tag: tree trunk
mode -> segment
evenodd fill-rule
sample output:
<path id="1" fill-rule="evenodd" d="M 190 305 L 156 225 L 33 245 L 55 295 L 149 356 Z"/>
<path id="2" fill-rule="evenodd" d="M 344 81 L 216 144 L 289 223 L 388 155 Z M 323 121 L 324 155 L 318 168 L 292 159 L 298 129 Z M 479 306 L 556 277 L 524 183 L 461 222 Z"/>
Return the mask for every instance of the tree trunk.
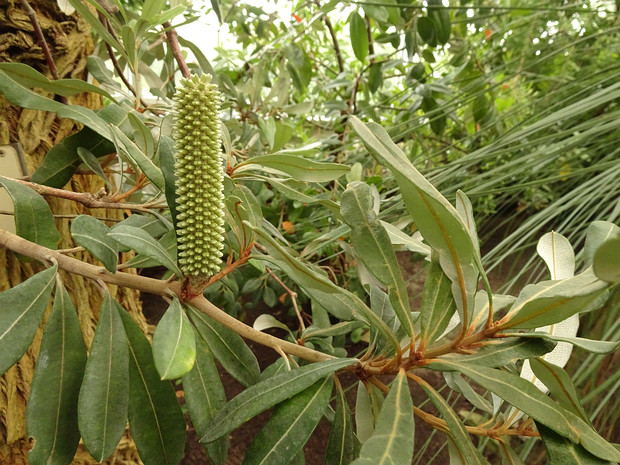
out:
<path id="1" fill-rule="evenodd" d="M 40 327 L 32 345 L 18 363 L 0 377 L 0 464 L 26 465 L 30 443 L 26 432 L 25 408 L 42 333 Z M 58 118 L 55 114 L 21 108 L 11 105 L 0 94 L 0 145 L 18 142 L 22 145 L 29 174 L 38 166 L 49 149 L 64 138 L 80 129 L 79 125 L 70 120 Z M 86 79 L 86 59 L 93 47 L 88 24 L 76 14 L 69 16 L 62 14 L 54 0 L 30 0 L 52 54 L 60 78 Z M 51 78 L 46 60 L 34 34 L 34 29 L 19 0 L 0 0 L 0 61 L 26 63 Z M 77 309 L 87 347 L 92 340 L 101 302 L 101 293 L 93 282 L 62 272 L 62 277 Z M 58 216 L 56 222 L 62 237 L 59 247 L 64 249 L 74 247 L 70 232 L 70 218 L 83 213 L 111 219 L 109 225 L 123 218 L 122 210 L 89 210 L 78 204 L 57 198 L 47 198 L 53 213 Z M 37 263 L 20 262 L 10 251 L 0 248 L 0 291 L 13 287 L 43 268 Z M 141 309 L 138 292 L 126 289 L 110 289 L 144 329 L 146 325 Z M 138 456 L 130 436 L 126 433 L 117 451 L 107 463 L 138 464 Z M 98 192 L 104 185 L 100 179 L 91 175 L 75 175 L 65 189 L 83 192 Z M 71 103 L 94 109 L 101 107 L 102 103 L 100 96 L 93 94 L 81 94 L 69 99 Z M 81 444 L 73 464 L 96 463 Z M 78 252 L 75 257 L 91 263 L 99 263 L 86 252 Z"/>

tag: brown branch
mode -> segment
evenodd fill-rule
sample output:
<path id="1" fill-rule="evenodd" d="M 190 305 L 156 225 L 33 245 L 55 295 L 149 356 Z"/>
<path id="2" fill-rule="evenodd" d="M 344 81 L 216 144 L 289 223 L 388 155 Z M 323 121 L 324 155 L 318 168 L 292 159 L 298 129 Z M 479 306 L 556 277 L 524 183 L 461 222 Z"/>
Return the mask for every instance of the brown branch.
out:
<path id="1" fill-rule="evenodd" d="M 182 283 L 178 281 L 170 282 L 122 272 L 111 273 L 102 267 L 86 263 L 58 252 L 31 242 L 7 231 L 0 229 L 0 246 L 45 263 L 56 262 L 60 269 L 89 279 L 102 281 L 107 284 L 125 287 L 161 296 L 169 296 L 174 293 L 181 298 Z M 200 295 L 185 302 L 236 332 L 245 338 L 274 349 L 314 362 L 329 360 L 335 357 L 278 338 L 256 330 L 224 312 Z"/>
<path id="2" fill-rule="evenodd" d="M 166 21 L 163 25 L 166 29 L 165 33 L 171 50 L 176 61 L 183 76 L 187 79 L 191 78 L 191 73 L 183 57 L 180 45 L 178 41 L 178 35 L 175 29 L 171 25 L 170 21 Z"/>
<path id="3" fill-rule="evenodd" d="M 54 80 L 58 80 L 59 76 L 50 50 L 41 28 L 37 19 L 36 13 L 27 0 L 21 0 L 21 3 L 26 12 L 32 26 L 39 45 L 41 47 L 51 74 Z M 65 104 L 69 104 L 67 98 L 59 95 L 60 101 Z"/>
<path id="4" fill-rule="evenodd" d="M 338 63 L 338 66 L 340 73 L 344 73 L 344 64 L 342 56 L 337 38 L 332 23 L 326 13 L 323 17 L 323 20 L 329 32 Z M 320 8 L 320 4 L 319 0 L 314 1 L 315 5 Z"/>

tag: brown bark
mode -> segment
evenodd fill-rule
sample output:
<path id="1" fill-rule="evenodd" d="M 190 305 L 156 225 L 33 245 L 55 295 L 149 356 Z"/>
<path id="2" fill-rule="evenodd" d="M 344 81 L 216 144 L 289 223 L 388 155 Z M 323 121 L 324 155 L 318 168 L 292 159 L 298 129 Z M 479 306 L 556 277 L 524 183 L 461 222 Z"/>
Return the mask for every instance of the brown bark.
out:
<path id="1" fill-rule="evenodd" d="M 41 327 L 32 345 L 19 362 L 0 378 L 0 463 L 27 464 L 27 455 L 30 445 L 26 432 L 25 417 L 26 403 L 42 332 Z M 88 24 L 76 14 L 69 16 L 64 15 L 53 0 L 29 0 L 30 4 L 37 14 L 37 18 L 50 49 L 60 78 L 87 78 L 86 59 L 93 47 Z M 0 145 L 17 142 L 22 144 L 30 174 L 38 166 L 49 149 L 81 127 L 71 120 L 57 118 L 55 114 L 25 109 L 11 105 L 0 94 Z M 0 0 L 0 61 L 26 63 L 51 78 L 46 60 L 34 34 L 34 29 L 20 2 L 16 0 Z M 93 282 L 64 272 L 62 276 L 77 308 L 86 342 L 89 346 L 93 336 L 101 301 L 101 294 Z M 15 286 L 42 268 L 37 264 L 21 262 L 9 251 L 0 247 L 0 291 Z M 54 214 L 63 215 L 93 214 L 99 217 L 122 219 L 123 210 L 91 210 L 68 200 L 53 198 L 48 200 Z M 113 294 L 141 325 L 146 330 L 146 325 L 141 309 L 138 292 L 126 289 L 110 289 Z M 107 463 L 138 464 L 137 452 L 127 433 L 117 451 Z M 75 175 L 65 189 L 97 193 L 104 185 L 97 176 Z M 70 219 L 58 217 L 57 226 L 62 236 L 59 248 L 75 247 L 70 234 Z M 93 94 L 82 94 L 68 99 L 72 103 L 95 109 L 102 105 L 100 97 Z M 73 464 L 96 463 L 81 444 Z M 90 263 L 99 263 L 84 251 L 73 256 Z"/>

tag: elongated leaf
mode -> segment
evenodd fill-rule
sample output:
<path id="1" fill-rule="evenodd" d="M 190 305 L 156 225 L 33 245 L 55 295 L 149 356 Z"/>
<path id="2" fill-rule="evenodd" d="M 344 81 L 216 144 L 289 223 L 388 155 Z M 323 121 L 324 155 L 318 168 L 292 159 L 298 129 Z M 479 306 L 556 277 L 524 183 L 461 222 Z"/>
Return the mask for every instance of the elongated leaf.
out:
<path id="1" fill-rule="evenodd" d="M 582 447 L 561 436 L 551 429 L 542 424 L 536 423 L 537 429 L 540 434 L 547 451 L 548 461 L 548 465 L 610 465 L 609 461 L 601 459 L 589 453 Z"/>
<path id="2" fill-rule="evenodd" d="M 390 240 L 393 245 L 402 245 L 409 251 L 421 254 L 425 257 L 431 255 L 431 249 L 421 241 L 421 238 L 413 237 L 409 236 L 405 233 L 391 224 L 384 221 L 379 221 L 383 226 L 390 236 Z"/>
<path id="3" fill-rule="evenodd" d="M 103 180 L 106 185 L 111 192 L 113 188 L 111 183 L 105 174 L 95 155 L 87 149 L 83 147 L 77 147 L 77 153 L 82 162 L 94 173 Z"/>
<path id="4" fill-rule="evenodd" d="M 543 338 L 555 341 L 566 342 L 572 345 L 576 346 L 593 353 L 602 354 L 612 353 L 620 347 L 620 341 L 600 341 L 577 337 L 565 337 L 556 335 L 552 335 L 544 332 L 530 332 L 526 333 L 515 333 L 513 336 L 525 338 L 529 337 L 538 338 Z"/>
<path id="5" fill-rule="evenodd" d="M 371 437 L 375 429 L 375 425 L 380 409 L 373 408 L 378 406 L 377 402 L 373 403 L 371 397 L 374 386 L 370 385 L 366 386 L 360 380 L 357 384 L 355 410 L 355 431 L 357 439 L 363 444 Z"/>
<path id="6" fill-rule="evenodd" d="M 161 380 L 156 369 L 152 354 L 151 346 L 142 331 L 127 312 L 123 310 L 115 303 L 120 314 L 127 338 L 129 353 L 129 422 L 132 435 L 142 461 L 146 465 L 175 465 L 179 463 L 184 454 L 186 425 L 182 410 L 178 403 L 174 388 L 170 382 Z"/>
<path id="7" fill-rule="evenodd" d="M 464 374 L 486 389 L 504 399 L 529 416 L 574 442 L 578 442 L 591 453 L 608 460 L 620 460 L 620 453 L 595 432 L 588 424 L 572 413 L 561 408 L 531 383 L 514 374 L 500 370 L 476 365 L 460 364 L 445 361 L 441 362 L 430 362 L 426 367 L 432 369 L 444 371 L 458 371 Z"/>
<path id="8" fill-rule="evenodd" d="M 475 446 L 474 446 L 464 425 L 458 416 L 446 401 L 434 388 L 421 378 L 416 378 L 416 382 L 422 387 L 433 403 L 437 408 L 447 424 L 449 431 L 448 433 L 454 444 L 463 463 L 470 465 L 485 465 L 487 463 Z"/>
<path id="9" fill-rule="evenodd" d="M 55 250 L 60 239 L 60 234 L 56 227 L 53 215 L 49 206 L 43 197 L 30 188 L 11 179 L 0 176 L 0 184 L 6 189 L 13 201 L 14 205 L 14 214 L 16 230 L 17 235 L 23 238 L 40 245 Z"/>
<path id="10" fill-rule="evenodd" d="M 441 360 L 449 360 L 461 364 L 474 364 L 489 367 L 499 367 L 507 365 L 517 360 L 526 359 L 537 357 L 552 351 L 556 345 L 552 340 L 542 344 L 531 344 L 535 339 L 527 338 L 517 338 L 500 344 L 491 345 L 483 347 L 476 353 L 472 355 L 450 354 L 440 357 Z"/>
<path id="11" fill-rule="evenodd" d="M 57 95 L 68 97 L 85 92 L 91 92 L 100 94 L 108 98 L 113 101 L 115 100 L 109 93 L 102 89 L 86 82 L 80 79 L 66 79 L 50 80 L 30 66 L 22 63 L 0 63 L 0 71 L 2 71 L 9 77 L 24 86 L 31 88 L 40 88 Z"/>
<path id="12" fill-rule="evenodd" d="M 0 294 L 0 374 L 4 374 L 10 367 L 18 361 L 31 344 L 43 316 L 54 286 L 57 269 L 56 265 L 35 275 L 14 287 Z"/>
<path id="13" fill-rule="evenodd" d="M 391 465 L 411 463 L 414 449 L 414 430 L 413 405 L 405 371 L 401 370 L 398 376 L 392 384 L 381 409 L 374 432 L 370 438 L 362 445 L 359 458 L 354 461 L 352 465 Z"/>
<path id="14" fill-rule="evenodd" d="M 503 329 L 515 327 L 524 328 L 534 328 L 561 322 L 577 312 L 591 311 L 601 306 L 605 302 L 604 298 L 607 291 L 608 283 L 599 279 L 589 270 L 570 279 L 555 281 L 543 281 L 539 283 L 525 286 L 503 320 L 506 322 L 501 325 Z"/>
<path id="15" fill-rule="evenodd" d="M 167 310 L 158 324 L 153 336 L 153 356 L 156 368 L 162 379 L 172 379 L 181 377 L 193 368 L 196 356 L 196 346 L 192 326 L 176 295 Z"/>
<path id="16" fill-rule="evenodd" d="M 598 248 L 609 239 L 620 235 L 620 227 L 610 222 L 604 221 L 594 221 L 588 226 L 583 253 L 584 265 L 587 267 L 592 265 L 594 260 L 594 256 Z"/>
<path id="17" fill-rule="evenodd" d="M 349 20 L 351 44 L 355 55 L 359 61 L 363 63 L 369 52 L 369 44 L 368 35 L 365 22 L 356 10 L 355 11 L 350 14 Z"/>
<path id="18" fill-rule="evenodd" d="M 71 224 L 71 234 L 77 244 L 83 247 L 87 250 L 96 258 L 100 260 L 108 271 L 115 273 L 118 260 L 118 249 L 117 242 L 108 236 L 110 228 L 100 221 L 89 215 L 80 215 L 73 220 Z"/>
<path id="19" fill-rule="evenodd" d="M 454 391 L 462 393 L 465 398 L 475 407 L 483 411 L 493 414 L 493 407 L 484 397 L 479 394 L 471 387 L 469 383 L 465 381 L 459 373 L 449 372 L 444 372 L 444 377 L 447 383 Z"/>
<path id="20" fill-rule="evenodd" d="M 27 434 L 34 439 L 34 445 L 28 454 L 28 460 L 31 465 L 67 465 L 71 463 L 76 452 L 80 438 L 78 427 L 77 407 L 78 397 L 86 362 L 86 349 L 75 309 L 65 288 L 59 284 L 56 291 L 53 308 L 46 323 L 26 409 Z"/>
<path id="21" fill-rule="evenodd" d="M 135 227 L 124 225 L 116 225 L 107 235 L 121 244 L 134 250 L 152 259 L 157 261 L 180 277 L 183 275 L 173 259 L 160 243 L 155 240 L 152 236 L 142 229 Z"/>
<path id="22" fill-rule="evenodd" d="M 401 273 L 399 264 L 394 253 L 388 234 L 378 220 L 378 213 L 374 209 L 375 199 L 370 185 L 356 181 L 349 184 L 342 196 L 341 205 L 341 214 L 345 221 L 351 228 L 351 240 L 355 248 L 360 252 L 360 256 L 368 268 L 378 280 L 388 287 L 388 293 L 394 310 L 407 334 L 412 337 L 414 332 L 407 288 Z"/>
<path id="23" fill-rule="evenodd" d="M 173 230 L 168 230 L 158 241 L 160 244 L 171 258 L 176 261 L 177 255 L 177 245 L 176 232 Z M 160 266 L 159 261 L 153 259 L 143 255 L 144 254 L 139 254 L 122 265 L 125 267 L 144 268 L 148 268 Z"/>
<path id="24" fill-rule="evenodd" d="M 198 336 L 196 340 L 197 352 L 195 365 L 190 372 L 183 376 L 182 381 L 186 403 L 192 423 L 199 438 L 205 435 L 212 420 L 217 413 L 226 403 L 226 395 L 220 379 L 213 355 L 206 343 Z M 207 454 L 214 465 L 225 465 L 229 441 L 228 435 L 206 445 Z"/>
<path id="25" fill-rule="evenodd" d="M 168 207 L 176 230 L 177 207 L 176 200 L 176 177 L 174 151 L 174 141 L 169 137 L 161 135 L 159 141 L 157 156 L 164 179 L 165 187 L 164 191 Z"/>
<path id="26" fill-rule="evenodd" d="M 565 279 L 574 277 L 575 263 L 575 257 L 573 249 L 568 240 L 563 236 L 553 231 L 544 235 L 539 241 L 537 245 L 537 252 L 542 257 L 550 271 L 552 281 L 553 280 Z"/>
<path id="27" fill-rule="evenodd" d="M 94 338 L 92 342 L 78 401 L 78 417 L 79 429 L 86 447 L 91 455 L 100 462 L 106 459 L 113 453 L 125 430 L 127 419 L 129 395 L 129 381 L 128 368 L 129 360 L 127 340 L 120 315 L 112 297 L 106 292 L 103 302 Z"/>
<path id="28" fill-rule="evenodd" d="M 331 428 L 326 450 L 325 465 L 348 465 L 354 460 L 356 451 L 356 440 L 353 433 L 352 418 L 351 414 L 345 393 L 341 386 L 337 382 L 335 416 Z"/>
<path id="29" fill-rule="evenodd" d="M 260 373 L 260 369 L 256 358 L 253 353 L 237 333 L 217 322 L 192 307 L 186 306 L 186 310 L 198 332 L 209 347 L 214 356 L 233 377 L 246 386 L 253 385 L 258 379 Z"/>
<path id="30" fill-rule="evenodd" d="M 333 377 L 329 376 L 324 379 L 318 381 L 311 386 L 276 406 L 271 417 L 260 432 L 256 435 L 247 452 L 243 465 L 287 465 L 291 462 L 291 458 L 301 451 L 321 418 L 329 402 L 333 384 Z"/>
<path id="31" fill-rule="evenodd" d="M 336 179 L 350 171 L 349 166 L 333 163 L 312 161 L 302 157 L 293 155 L 276 154 L 253 157 L 236 166 L 236 170 L 243 171 L 240 167 L 254 168 L 254 165 L 258 165 L 284 172 L 292 177 L 296 180 L 310 182 L 327 182 Z"/>
<path id="32" fill-rule="evenodd" d="M 590 423 L 589 419 L 580 402 L 579 397 L 573 384 L 568 374 L 560 367 L 543 359 L 533 358 L 530 362 L 533 372 L 549 390 L 553 396 L 563 407 L 577 415 L 587 423 Z"/>
<path id="33" fill-rule="evenodd" d="M 216 415 L 205 435 L 201 438 L 201 442 L 210 442 L 215 440 L 235 429 L 250 418 L 306 389 L 320 379 L 338 370 L 356 363 L 357 359 L 335 359 L 308 365 L 286 372 L 275 375 L 248 388 L 234 398 Z"/>
<path id="34" fill-rule="evenodd" d="M 442 269 L 440 265 L 436 254 L 432 254 L 428 273 L 425 282 L 422 298 L 422 302 L 419 320 L 420 322 L 420 335 L 422 343 L 427 345 L 433 342 L 443 334 L 447 327 L 450 320 L 456 309 L 456 305 L 453 297 L 450 291 L 451 287 L 451 282 Z"/>
<path id="35" fill-rule="evenodd" d="M 387 133 L 380 125 L 373 123 L 364 124 L 354 116 L 350 118 L 353 129 L 360 137 L 372 156 L 380 163 L 390 169 L 399 186 L 406 206 L 417 227 L 429 245 L 439 252 L 441 267 L 453 283 L 452 289 L 459 314 L 464 325 L 469 325 L 478 278 L 477 270 L 475 265 L 476 251 L 471 236 L 456 210 L 413 166 L 398 146 L 392 141 Z"/>
<path id="36" fill-rule="evenodd" d="M 593 265 L 594 273 L 601 279 L 612 283 L 616 283 L 620 282 L 620 235 L 607 240 L 598 248 L 594 256 Z"/>

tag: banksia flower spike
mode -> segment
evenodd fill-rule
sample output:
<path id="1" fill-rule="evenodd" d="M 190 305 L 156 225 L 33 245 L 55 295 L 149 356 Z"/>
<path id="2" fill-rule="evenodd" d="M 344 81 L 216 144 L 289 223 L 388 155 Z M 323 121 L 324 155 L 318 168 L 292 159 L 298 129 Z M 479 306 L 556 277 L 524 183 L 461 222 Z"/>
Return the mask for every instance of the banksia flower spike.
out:
<path id="1" fill-rule="evenodd" d="M 176 95 L 176 133 L 177 155 L 176 165 L 177 221 L 177 233 L 179 256 L 179 265 L 184 274 L 191 279 L 204 280 L 220 270 L 224 236 L 223 168 L 220 156 L 221 136 L 219 113 L 220 95 L 208 74 L 195 75 L 188 79 L 182 79 Z"/>

